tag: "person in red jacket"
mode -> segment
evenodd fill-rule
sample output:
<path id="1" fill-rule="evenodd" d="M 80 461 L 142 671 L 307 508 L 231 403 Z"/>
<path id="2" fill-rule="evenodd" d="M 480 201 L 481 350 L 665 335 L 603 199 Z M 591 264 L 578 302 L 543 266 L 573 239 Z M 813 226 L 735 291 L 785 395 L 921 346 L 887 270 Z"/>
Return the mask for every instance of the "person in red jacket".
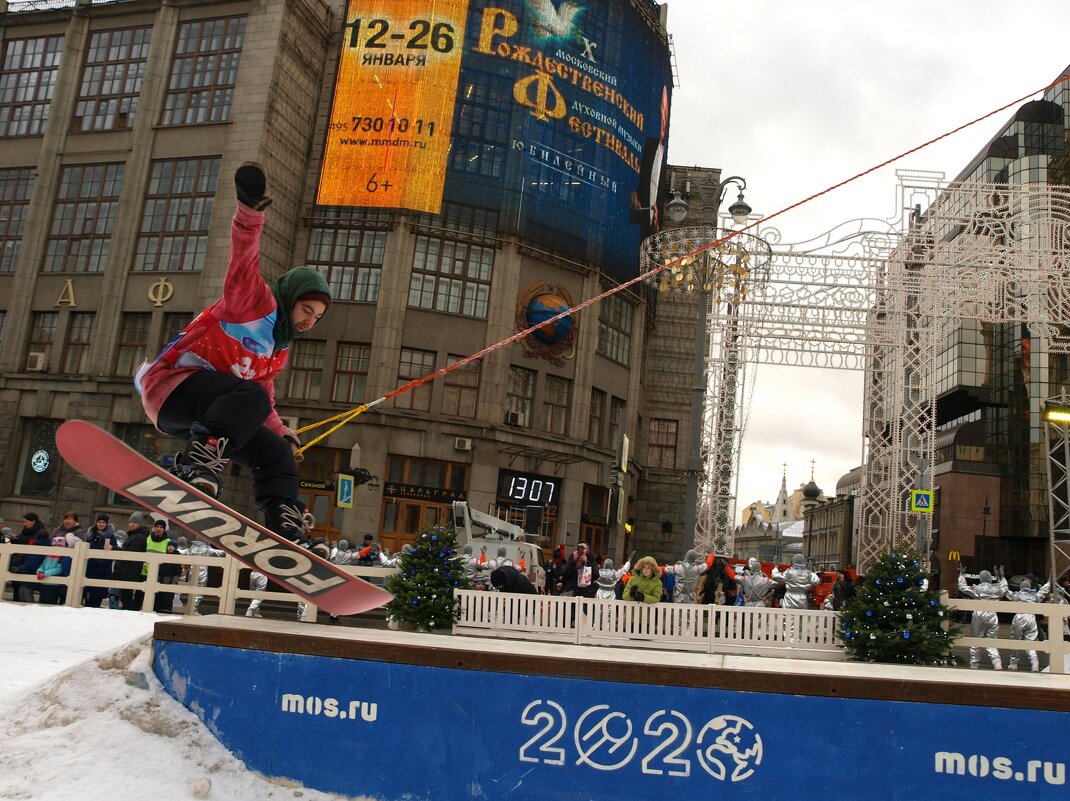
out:
<path id="1" fill-rule="evenodd" d="M 222 297 L 202 312 L 155 359 L 140 366 L 134 379 L 146 412 L 160 431 L 188 440 L 185 450 L 176 457 L 175 474 L 217 498 L 221 490 L 220 475 L 230 458 L 252 469 L 255 501 L 270 529 L 290 540 L 297 540 L 306 529 L 305 507 L 298 498 L 297 452 L 300 446 L 297 434 L 282 421 L 275 408 L 274 379 L 285 366 L 292 341 L 309 332 L 331 304 L 330 286 L 319 272 L 309 267 L 293 267 L 270 287 L 260 274 L 259 241 L 264 222 L 264 210 L 270 205 L 263 168 L 252 162 L 241 165 L 234 176 L 238 205 L 231 226 L 231 248 Z"/>

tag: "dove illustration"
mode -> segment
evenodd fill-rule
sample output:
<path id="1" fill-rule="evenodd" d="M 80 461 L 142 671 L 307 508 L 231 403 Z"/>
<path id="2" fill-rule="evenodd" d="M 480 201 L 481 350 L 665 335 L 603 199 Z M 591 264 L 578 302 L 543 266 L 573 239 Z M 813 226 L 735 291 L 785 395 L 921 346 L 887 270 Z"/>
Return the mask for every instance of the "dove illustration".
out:
<path id="1" fill-rule="evenodd" d="M 544 38 L 550 38 L 569 39 L 573 33 L 573 23 L 578 14 L 582 11 L 582 7 L 571 0 L 564 0 L 559 7 L 555 7 L 553 0 L 529 0 L 528 4 L 535 16 L 532 24 L 535 34 Z"/>

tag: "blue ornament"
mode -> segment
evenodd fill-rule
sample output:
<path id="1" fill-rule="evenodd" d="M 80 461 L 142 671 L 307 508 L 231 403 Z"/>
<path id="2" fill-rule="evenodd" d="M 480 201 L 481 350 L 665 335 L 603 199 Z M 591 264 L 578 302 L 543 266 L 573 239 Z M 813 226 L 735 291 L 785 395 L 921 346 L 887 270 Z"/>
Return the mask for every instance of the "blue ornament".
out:
<path id="1" fill-rule="evenodd" d="M 873 614 L 872 610 L 867 610 L 866 612 L 866 616 L 868 617 L 872 617 L 873 615 Z"/>
<path id="2" fill-rule="evenodd" d="M 437 541 L 437 539 L 438 539 L 436 535 L 432 535 L 431 538 L 432 541 Z"/>
<path id="3" fill-rule="evenodd" d="M 937 606 L 937 602 L 935 599 L 931 599 L 929 603 L 930 606 L 933 607 Z"/>
<path id="4" fill-rule="evenodd" d="M 909 639 L 911 635 L 909 631 L 904 631 L 903 634 L 903 638 L 905 639 Z"/>
<path id="5" fill-rule="evenodd" d="M 897 583 L 902 584 L 904 583 L 904 578 L 900 576 L 900 577 L 897 578 Z"/>

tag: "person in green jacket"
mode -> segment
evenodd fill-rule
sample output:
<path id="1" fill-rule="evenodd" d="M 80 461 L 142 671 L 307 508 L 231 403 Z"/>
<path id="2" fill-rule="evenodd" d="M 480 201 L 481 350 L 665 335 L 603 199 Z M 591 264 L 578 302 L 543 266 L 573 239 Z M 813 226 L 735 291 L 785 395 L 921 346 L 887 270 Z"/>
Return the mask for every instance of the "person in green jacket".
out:
<path id="1" fill-rule="evenodd" d="M 644 556 L 635 563 L 634 573 L 625 587 L 623 594 L 623 600 L 633 600 L 653 604 L 660 602 L 663 592 L 661 574 L 655 559 L 650 556 Z"/>
<path id="2" fill-rule="evenodd" d="M 146 542 L 146 551 L 152 553 L 168 553 L 168 546 L 171 541 L 168 535 L 167 521 L 163 519 L 156 519 L 153 523 L 151 533 Z M 173 599 L 173 593 L 158 593 L 154 595 L 153 611 L 159 613 L 170 613 Z M 161 583 L 173 583 L 175 571 L 181 568 L 174 564 L 160 564 L 158 570 L 158 578 Z M 149 571 L 149 565 L 146 561 L 142 567 L 142 575 L 147 578 Z"/>

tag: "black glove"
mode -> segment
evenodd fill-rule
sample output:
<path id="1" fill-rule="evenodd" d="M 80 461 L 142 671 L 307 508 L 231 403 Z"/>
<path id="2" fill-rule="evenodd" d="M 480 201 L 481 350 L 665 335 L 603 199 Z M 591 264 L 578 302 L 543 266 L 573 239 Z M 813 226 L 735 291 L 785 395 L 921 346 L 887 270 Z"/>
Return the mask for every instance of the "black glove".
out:
<path id="1" fill-rule="evenodd" d="M 641 600 L 643 596 L 641 592 L 637 586 L 633 586 L 630 593 L 632 598 L 637 601 Z"/>

